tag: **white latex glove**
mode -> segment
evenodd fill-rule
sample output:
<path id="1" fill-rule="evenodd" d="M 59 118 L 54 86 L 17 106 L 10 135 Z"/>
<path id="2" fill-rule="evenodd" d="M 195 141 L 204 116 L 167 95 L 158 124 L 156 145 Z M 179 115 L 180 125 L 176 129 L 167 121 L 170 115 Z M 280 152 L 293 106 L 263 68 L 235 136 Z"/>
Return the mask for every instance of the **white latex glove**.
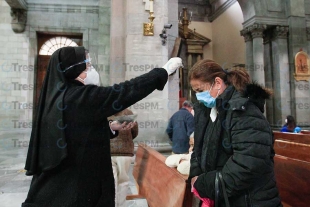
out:
<path id="1" fill-rule="evenodd" d="M 181 67 L 183 67 L 182 60 L 182 59 L 178 57 L 173 57 L 175 58 L 171 58 L 162 68 L 163 68 L 167 71 L 168 75 L 170 75 L 175 72 L 175 71 Z"/>

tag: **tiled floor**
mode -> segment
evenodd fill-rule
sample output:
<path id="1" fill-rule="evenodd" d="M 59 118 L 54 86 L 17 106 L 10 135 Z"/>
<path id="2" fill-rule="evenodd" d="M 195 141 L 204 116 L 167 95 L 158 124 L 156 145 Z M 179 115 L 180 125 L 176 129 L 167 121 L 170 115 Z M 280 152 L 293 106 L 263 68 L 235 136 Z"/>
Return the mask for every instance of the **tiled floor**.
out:
<path id="1" fill-rule="evenodd" d="M 20 131 L 10 132 L 0 131 L 0 207 L 19 207 L 26 197 L 29 187 L 31 181 L 31 177 L 25 176 L 25 173 L 23 171 L 28 148 L 28 142 L 30 134 L 30 131 Z M 146 200 L 136 200 L 134 201 L 127 201 L 127 207 L 147 207 Z M 131 175 L 130 180 L 130 185 L 128 190 L 128 194 L 136 194 L 137 192 L 133 177 Z M 132 170 L 132 165 L 131 166 L 131 172 Z"/>

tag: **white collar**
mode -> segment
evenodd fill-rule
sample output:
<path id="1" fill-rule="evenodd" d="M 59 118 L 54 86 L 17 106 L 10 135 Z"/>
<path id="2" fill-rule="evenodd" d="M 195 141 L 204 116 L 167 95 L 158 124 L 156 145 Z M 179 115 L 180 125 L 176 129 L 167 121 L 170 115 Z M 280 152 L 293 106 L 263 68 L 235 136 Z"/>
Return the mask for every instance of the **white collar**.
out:
<path id="1" fill-rule="evenodd" d="M 214 107 L 211 109 L 210 116 L 210 117 L 213 123 L 216 119 L 217 117 L 217 111 L 216 107 Z"/>

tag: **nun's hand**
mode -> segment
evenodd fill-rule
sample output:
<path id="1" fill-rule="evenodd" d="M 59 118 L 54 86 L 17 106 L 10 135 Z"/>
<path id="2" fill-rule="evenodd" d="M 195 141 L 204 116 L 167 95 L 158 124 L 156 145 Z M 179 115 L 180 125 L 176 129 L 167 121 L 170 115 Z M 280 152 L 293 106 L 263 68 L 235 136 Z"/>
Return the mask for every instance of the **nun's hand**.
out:
<path id="1" fill-rule="evenodd" d="M 121 124 L 117 121 L 114 121 L 110 123 L 110 127 L 113 131 L 128 130 L 132 128 L 138 124 L 135 122 L 129 122 L 127 125 L 127 122 L 125 122 Z"/>
<path id="2" fill-rule="evenodd" d="M 163 67 L 167 72 L 169 76 L 170 75 L 176 71 L 178 69 L 182 67 L 183 67 L 182 60 L 182 59 L 178 57 L 173 57 L 175 58 L 171 58 Z"/>

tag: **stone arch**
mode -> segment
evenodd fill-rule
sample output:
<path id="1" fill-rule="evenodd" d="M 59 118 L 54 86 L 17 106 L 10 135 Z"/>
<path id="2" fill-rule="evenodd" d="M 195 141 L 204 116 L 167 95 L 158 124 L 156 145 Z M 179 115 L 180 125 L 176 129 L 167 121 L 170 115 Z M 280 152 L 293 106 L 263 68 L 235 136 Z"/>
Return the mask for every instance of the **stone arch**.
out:
<path id="1" fill-rule="evenodd" d="M 254 1 L 250 0 L 238 0 L 238 2 L 240 6 L 243 13 L 244 21 L 245 22 L 255 15 L 256 14 L 255 5 Z"/>

